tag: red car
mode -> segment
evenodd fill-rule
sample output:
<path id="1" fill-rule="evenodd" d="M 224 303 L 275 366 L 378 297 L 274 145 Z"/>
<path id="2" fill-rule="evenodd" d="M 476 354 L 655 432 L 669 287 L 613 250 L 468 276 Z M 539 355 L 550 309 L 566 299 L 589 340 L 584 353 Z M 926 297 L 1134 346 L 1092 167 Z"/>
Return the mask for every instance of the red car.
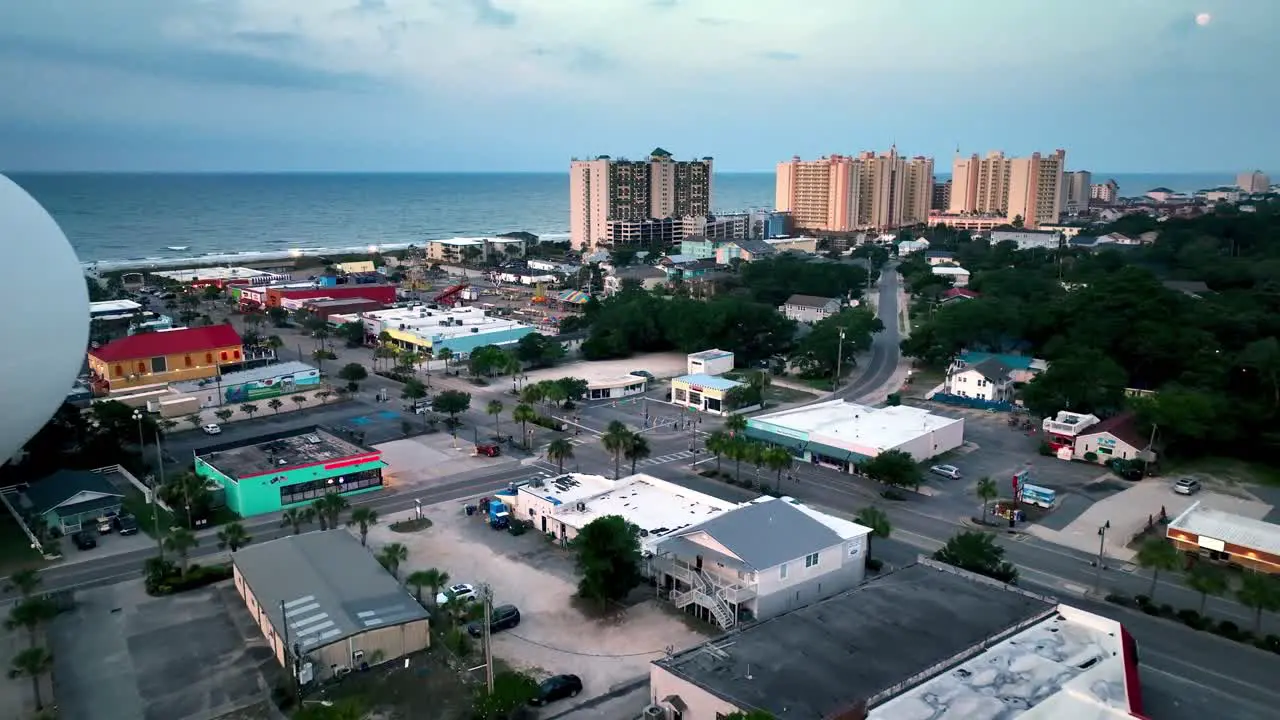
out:
<path id="1" fill-rule="evenodd" d="M 476 450 L 475 454 L 479 456 L 492 457 L 496 457 L 500 455 L 500 447 L 496 444 L 477 444 L 475 450 Z"/>

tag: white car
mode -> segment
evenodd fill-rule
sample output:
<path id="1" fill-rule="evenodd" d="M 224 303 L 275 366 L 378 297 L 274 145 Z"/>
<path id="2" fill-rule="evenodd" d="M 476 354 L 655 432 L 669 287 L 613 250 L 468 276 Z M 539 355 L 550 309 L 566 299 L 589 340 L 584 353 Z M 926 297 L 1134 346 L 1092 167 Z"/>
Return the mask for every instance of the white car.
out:
<path id="1" fill-rule="evenodd" d="M 456 602 L 467 602 L 477 599 L 476 589 L 471 585 L 466 583 L 460 583 L 454 585 L 439 593 L 436 597 L 436 605 L 443 605 L 450 602 L 451 598 Z"/>
<path id="2" fill-rule="evenodd" d="M 206 424 L 201 427 L 202 431 L 207 434 L 212 435 L 220 434 L 221 430 L 220 426 L 216 424 Z"/>
<path id="3" fill-rule="evenodd" d="M 961 479 L 961 472 L 957 467 L 950 465 L 934 465 L 929 470 L 931 473 L 952 479 Z"/>

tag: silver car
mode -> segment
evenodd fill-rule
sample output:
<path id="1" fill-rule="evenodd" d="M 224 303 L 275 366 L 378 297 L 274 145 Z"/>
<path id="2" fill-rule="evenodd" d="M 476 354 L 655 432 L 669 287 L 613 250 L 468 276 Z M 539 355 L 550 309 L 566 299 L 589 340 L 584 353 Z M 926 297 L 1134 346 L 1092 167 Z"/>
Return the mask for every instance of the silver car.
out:
<path id="1" fill-rule="evenodd" d="M 1175 493 L 1183 495 L 1193 495 L 1201 489 L 1201 484 L 1196 480 L 1192 478 L 1181 478 L 1174 483 L 1173 490 Z"/>
<path id="2" fill-rule="evenodd" d="M 963 476 L 957 467 L 950 465 L 936 465 L 929 468 L 930 473 L 953 479 L 959 479 Z"/>

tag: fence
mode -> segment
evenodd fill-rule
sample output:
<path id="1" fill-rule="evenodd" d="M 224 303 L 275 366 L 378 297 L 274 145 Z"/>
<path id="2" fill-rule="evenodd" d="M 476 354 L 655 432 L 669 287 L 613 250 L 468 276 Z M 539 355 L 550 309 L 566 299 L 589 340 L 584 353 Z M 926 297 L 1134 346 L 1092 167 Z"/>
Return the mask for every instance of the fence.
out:
<path id="1" fill-rule="evenodd" d="M 934 392 L 928 399 L 936 402 L 975 409 L 992 410 L 1003 412 L 1013 411 L 1013 404 L 1005 401 L 991 401 L 979 398 L 966 397 L 940 392 Z"/>
<path id="2" fill-rule="evenodd" d="M 11 497 L 16 498 L 19 492 L 16 488 L 6 488 L 0 491 L 0 503 L 3 503 L 5 507 L 32 543 L 32 547 L 38 551 L 47 558 L 51 557 L 46 551 L 42 541 L 29 527 L 22 516 L 18 511 L 11 501 Z M 55 556 L 57 556 L 57 551 L 55 550 Z"/>
<path id="3" fill-rule="evenodd" d="M 122 466 L 118 465 L 113 465 L 95 469 L 90 471 L 99 474 L 118 474 L 127 480 L 133 487 L 141 492 L 145 501 L 149 504 L 153 501 L 153 493 L 152 488 L 138 480 L 135 476 Z M 173 515 L 173 510 L 162 500 L 156 496 L 154 501 L 160 508 Z"/>

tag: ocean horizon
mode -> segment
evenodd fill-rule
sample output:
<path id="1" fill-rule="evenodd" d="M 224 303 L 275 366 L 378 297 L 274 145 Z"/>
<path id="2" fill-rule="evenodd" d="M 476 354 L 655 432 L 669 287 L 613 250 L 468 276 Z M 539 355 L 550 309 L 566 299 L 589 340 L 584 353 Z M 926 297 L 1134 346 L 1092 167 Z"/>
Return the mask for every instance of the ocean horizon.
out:
<path id="1" fill-rule="evenodd" d="M 223 253 L 287 251 L 294 248 L 315 251 L 376 245 L 401 245 L 451 237 L 528 231 L 548 240 L 568 239 L 568 176 L 567 172 L 451 173 L 255 172 L 237 173 L 207 172 L 15 172 L 6 174 L 40 201 L 59 223 L 83 262 L 168 259 Z M 722 213 L 774 207 L 773 172 L 716 172 L 712 180 L 713 210 Z M 1098 173 L 1094 180 L 1115 179 L 1124 195 L 1139 195 L 1157 186 L 1188 192 L 1234 183 L 1235 173 Z M 939 180 L 949 179 L 950 173 L 936 173 Z"/>

